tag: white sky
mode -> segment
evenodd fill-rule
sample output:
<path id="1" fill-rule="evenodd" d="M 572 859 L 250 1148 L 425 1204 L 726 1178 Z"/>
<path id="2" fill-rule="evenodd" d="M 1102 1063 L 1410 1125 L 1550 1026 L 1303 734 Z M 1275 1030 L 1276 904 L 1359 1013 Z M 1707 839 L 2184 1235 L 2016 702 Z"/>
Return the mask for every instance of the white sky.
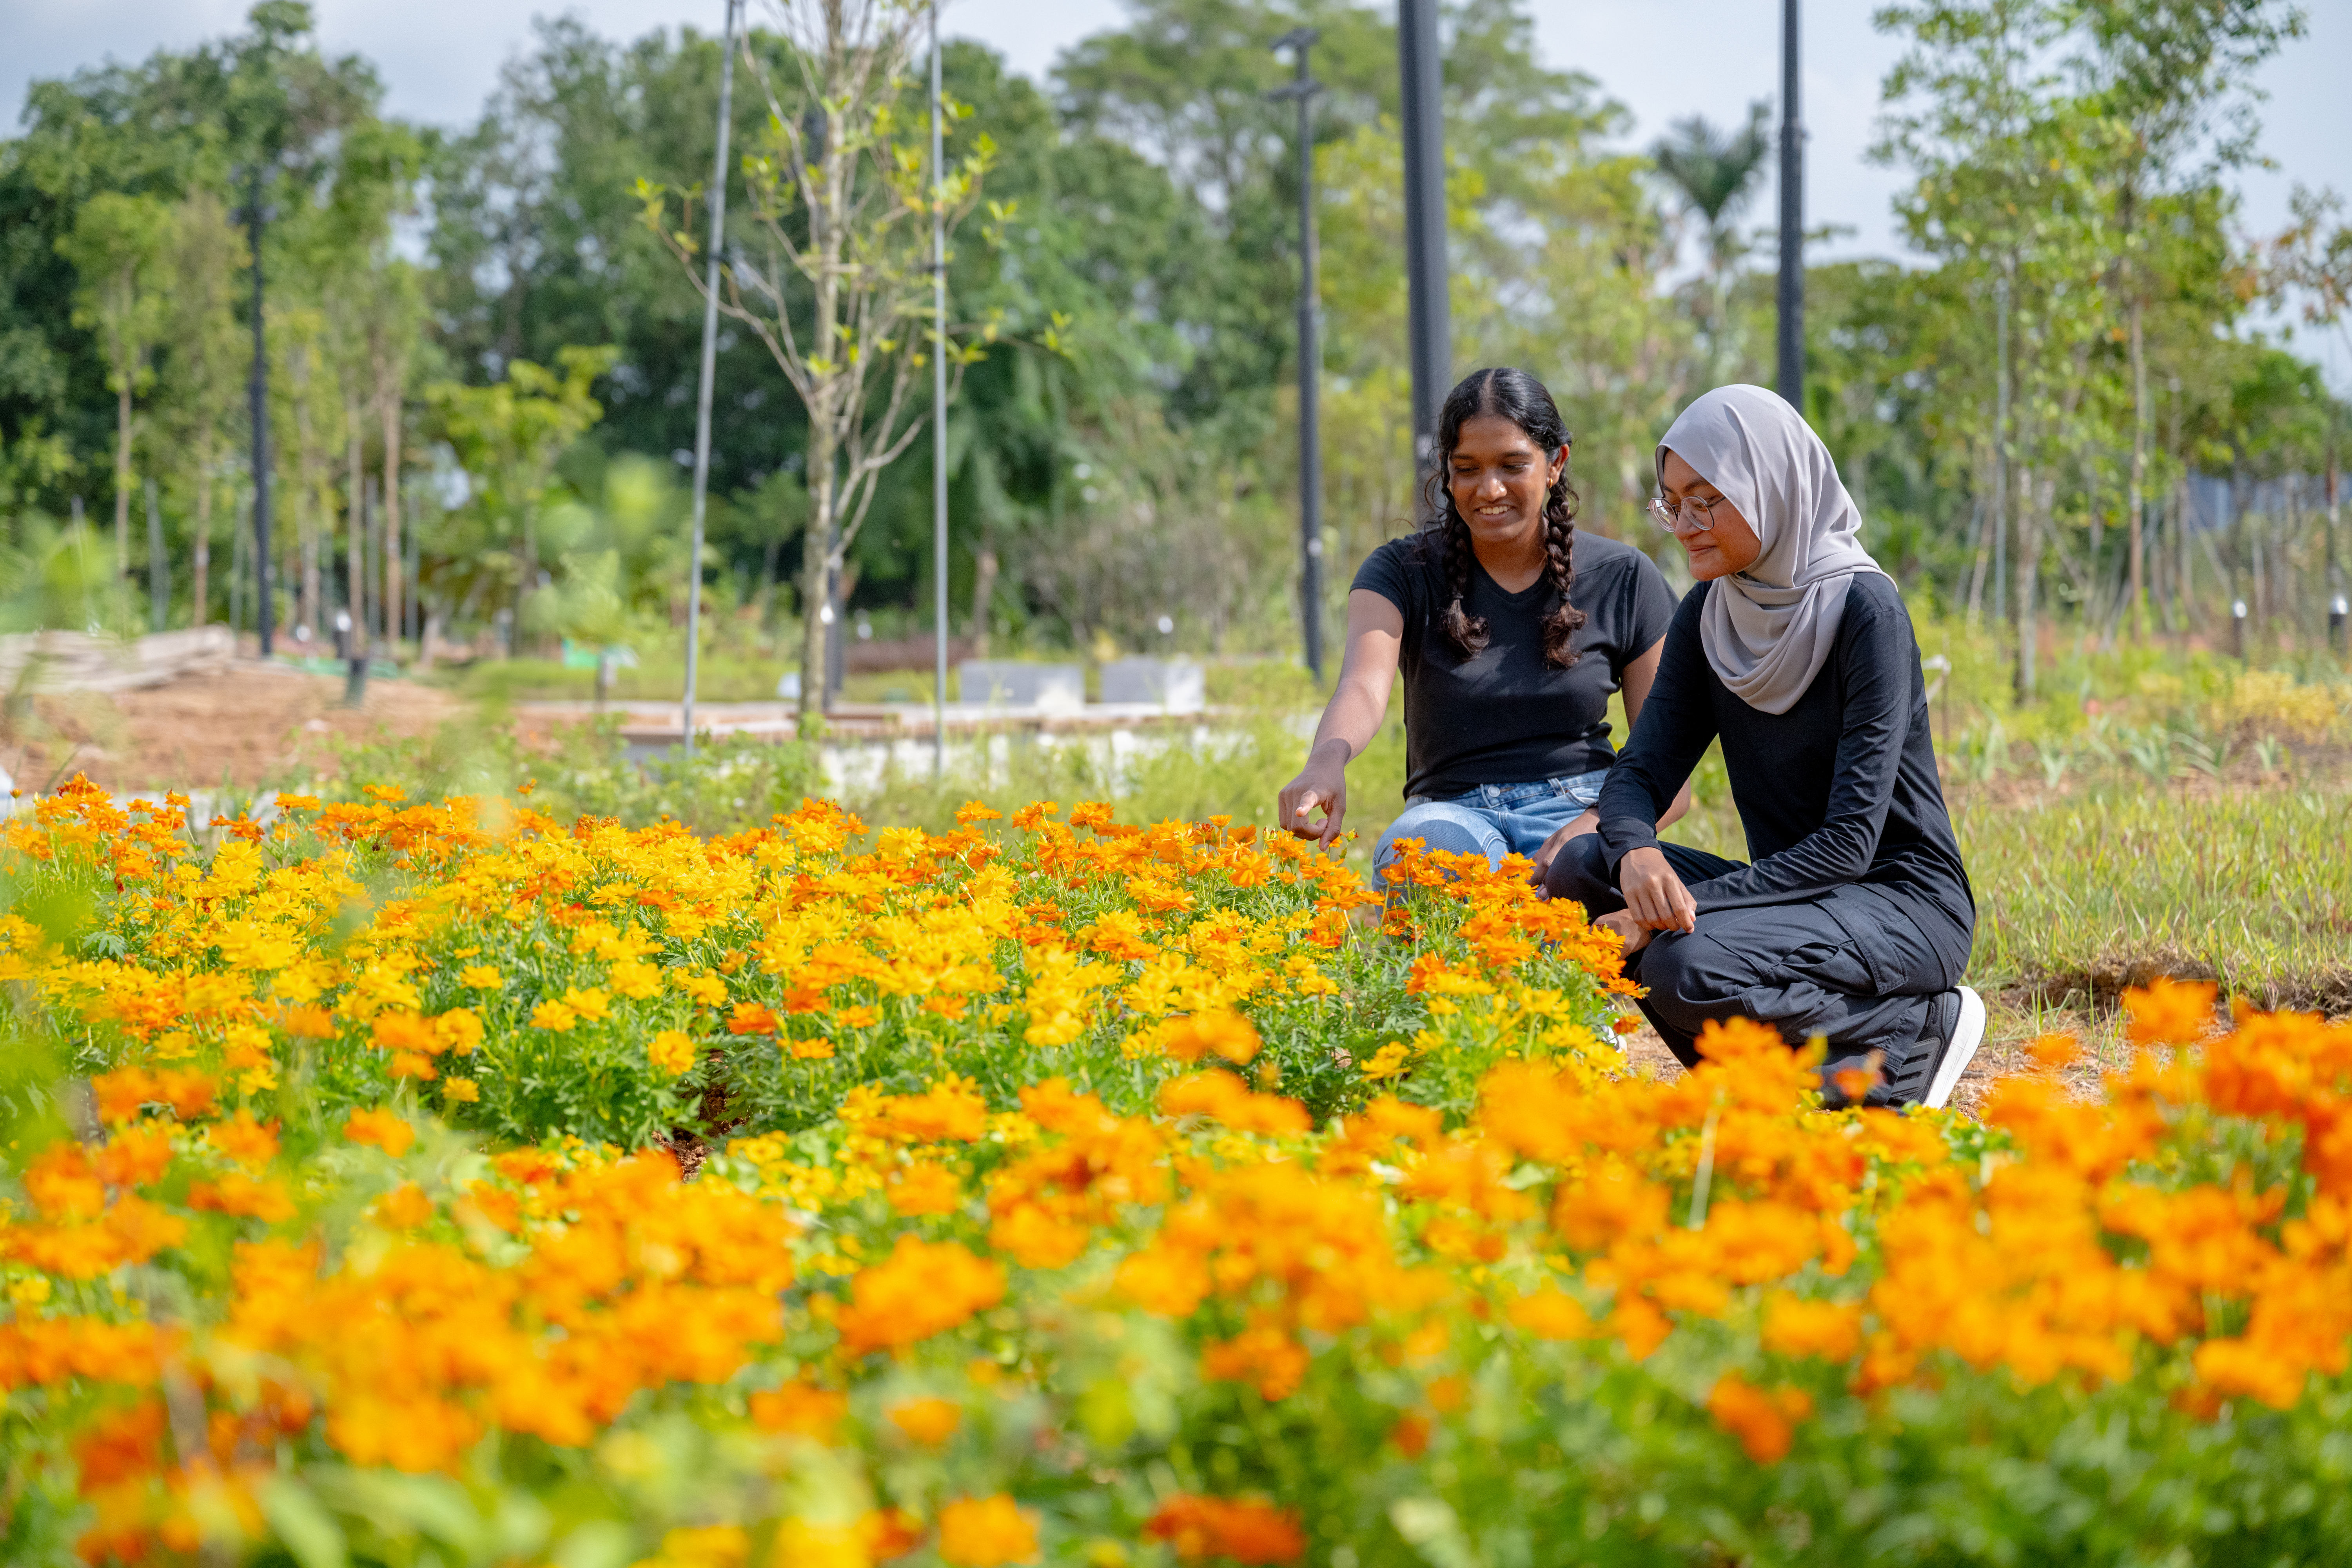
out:
<path id="1" fill-rule="evenodd" d="M 1780 5 L 1767 0 L 1531 0 L 1546 61 L 1586 69 L 1636 115 L 1631 142 L 1643 145 L 1668 121 L 1696 110 L 1719 122 L 1737 119 L 1752 99 L 1778 97 Z M 648 0 L 314 0 L 325 46 L 370 57 L 384 78 L 392 113 L 451 126 L 471 121 L 492 88 L 499 64 L 529 41 L 532 16 L 572 10 L 603 35 L 625 38 L 687 21 L 714 32 L 723 20 L 723 0 L 688 5 Z M 1898 51 L 1868 20 L 1879 0 L 1809 0 L 1804 21 L 1809 226 L 1837 224 L 1855 231 L 1829 247 L 1830 256 L 1898 253 L 1888 205 L 1898 176 L 1866 162 L 1882 78 Z M 2351 0 L 2304 0 L 2310 32 L 2264 69 L 2263 146 L 2277 166 L 2247 176 L 2245 221 L 2258 234 L 2282 226 L 2293 182 L 2352 193 Z M 236 30 L 248 0 L 0 0 L 5 61 L 0 61 L 0 127 L 15 128 L 27 82 L 113 58 L 131 59 Z M 948 0 L 944 29 L 992 44 L 1021 72 L 1041 78 L 1059 50 L 1086 35 L 1118 25 L 1125 13 L 1118 0 Z M 2337 344 L 2305 343 L 2329 363 L 2339 388 L 2352 384 L 2352 358 Z M 1776 208 L 1768 191 L 1749 211 L 1752 221 L 1768 222 Z"/>

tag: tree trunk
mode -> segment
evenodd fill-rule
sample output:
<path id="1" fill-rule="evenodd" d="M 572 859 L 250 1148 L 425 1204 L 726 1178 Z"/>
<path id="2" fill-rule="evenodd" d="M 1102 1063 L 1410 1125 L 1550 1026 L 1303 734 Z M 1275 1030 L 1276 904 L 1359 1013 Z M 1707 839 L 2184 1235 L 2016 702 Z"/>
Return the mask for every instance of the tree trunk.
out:
<path id="1" fill-rule="evenodd" d="M 118 580 L 130 570 L 128 531 L 131 500 L 130 488 L 133 428 L 133 412 L 130 367 L 125 366 L 118 403 L 118 438 L 115 465 L 115 543 Z"/>
<path id="2" fill-rule="evenodd" d="M 192 563 L 191 626 L 200 628 L 208 624 L 209 549 L 214 483 L 210 438 L 208 433 L 200 442 L 197 452 Z"/>
<path id="3" fill-rule="evenodd" d="M 971 635 L 973 658 L 982 659 L 990 657 L 991 607 L 1000 568 L 992 536 L 984 536 L 975 557 L 975 578 L 971 600 Z"/>
<path id="4" fill-rule="evenodd" d="M 346 543 L 347 603 L 352 624 L 351 645 L 355 661 L 365 661 L 369 651 L 367 593 L 365 481 L 360 405 L 355 397 L 346 399 L 347 458 Z"/>
<path id="5" fill-rule="evenodd" d="M 2012 595 L 2016 633 L 2014 687 L 2017 700 L 2029 701 L 2035 696 L 2038 670 L 2038 607 L 2035 595 L 2046 528 L 2032 468 L 2021 466 L 2019 470 L 2016 552 Z"/>
<path id="6" fill-rule="evenodd" d="M 808 455 L 812 505 L 809 525 L 804 536 L 802 569 L 802 647 L 800 661 L 801 686 L 796 729 L 802 739 L 821 737 L 826 694 L 826 638 L 830 611 L 829 577 L 834 563 L 834 538 L 839 523 L 835 512 L 839 500 L 835 471 L 835 429 L 827 417 L 811 417 Z"/>
<path id="7" fill-rule="evenodd" d="M 380 360 L 378 370 L 378 401 L 382 427 L 382 489 L 384 521 L 382 600 L 386 643 L 397 645 L 405 629 L 406 595 L 413 588 L 404 579 L 402 552 L 404 515 L 401 493 L 403 404 L 397 381 L 391 379 Z"/>
<path id="8" fill-rule="evenodd" d="M 2130 310 L 2130 349 L 2133 386 L 2133 432 L 2127 489 L 2128 544 L 2127 596 L 2130 635 L 2137 641 L 2145 632 L 2145 602 L 2143 521 L 2147 454 L 2147 382 L 2142 302 L 2135 293 Z"/>

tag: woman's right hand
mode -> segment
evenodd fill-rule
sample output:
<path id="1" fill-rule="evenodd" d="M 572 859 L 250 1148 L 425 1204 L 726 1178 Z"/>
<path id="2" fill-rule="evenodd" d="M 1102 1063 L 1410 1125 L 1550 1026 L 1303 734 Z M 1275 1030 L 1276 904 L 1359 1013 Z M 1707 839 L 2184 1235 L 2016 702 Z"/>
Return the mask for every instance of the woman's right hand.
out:
<path id="1" fill-rule="evenodd" d="M 1278 825 L 1297 837 L 1318 840 L 1319 847 L 1328 848 L 1339 838 L 1346 811 L 1345 769 L 1351 749 L 1344 741 L 1327 742 L 1313 752 L 1301 773 L 1281 790 L 1278 799 Z M 1325 814 L 1320 825 L 1309 821 L 1310 814 L 1319 806 Z"/>
<path id="2" fill-rule="evenodd" d="M 1658 847 L 1643 847 L 1626 853 L 1618 868 L 1618 887 L 1626 902 L 1626 910 L 1640 926 L 1650 931 L 1672 931 L 1688 933 L 1695 930 L 1696 902 Z"/>

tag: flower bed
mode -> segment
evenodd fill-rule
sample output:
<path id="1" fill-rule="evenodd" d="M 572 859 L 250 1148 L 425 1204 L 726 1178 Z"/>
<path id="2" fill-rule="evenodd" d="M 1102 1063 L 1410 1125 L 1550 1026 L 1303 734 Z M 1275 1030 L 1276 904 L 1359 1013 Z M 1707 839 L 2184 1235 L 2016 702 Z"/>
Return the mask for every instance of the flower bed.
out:
<path id="1" fill-rule="evenodd" d="M 156 811 L 69 789 L 9 831 L 13 1188 L 0 1231 L 5 1560 L 627 1564 L 1292 1563 L 2321 1561 L 2352 1533 L 2352 1028 L 2255 1014 L 2214 1035 L 2210 990 L 2166 984 L 2130 998 L 2142 1056 L 2091 1105 L 2039 1074 L 2001 1083 L 1985 1118 L 1814 1110 L 1806 1063 L 1761 1029 L 1711 1032 L 1705 1066 L 1669 1085 L 1629 1075 L 1612 1042 L 1614 942 L 1508 872 L 1413 862 L 1391 908 L 1322 860 L 1218 823 L 1124 827 L 1102 807 L 968 813 L 954 835 L 880 834 L 819 805 L 723 842 L 459 802 L 287 809 L 203 852 Z"/>

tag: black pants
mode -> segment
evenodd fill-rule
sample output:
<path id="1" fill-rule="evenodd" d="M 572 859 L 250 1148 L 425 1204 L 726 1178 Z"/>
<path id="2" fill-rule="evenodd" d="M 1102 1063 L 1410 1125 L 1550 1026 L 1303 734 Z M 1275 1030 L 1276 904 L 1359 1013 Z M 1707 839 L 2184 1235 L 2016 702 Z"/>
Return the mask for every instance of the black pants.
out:
<path id="1" fill-rule="evenodd" d="M 1909 1103 L 1924 1097 L 1937 1041 L 1921 1039 L 1937 996 L 1958 984 L 1958 971 L 1921 930 L 1951 923 L 1937 910 L 1915 909 L 1902 891 L 1854 884 L 1809 902 L 1724 910 L 1698 914 L 1694 932 L 1659 932 L 1624 965 L 1626 975 L 1648 990 L 1638 1005 L 1685 1066 L 1696 1065 L 1696 1038 L 1705 1022 L 1746 1016 L 1773 1026 L 1794 1047 L 1822 1036 L 1829 1045 L 1822 1082 L 1834 1101 L 1833 1075 L 1880 1052 L 1879 1079 L 1866 1103 Z M 1592 918 L 1626 908 L 1597 834 L 1571 839 L 1551 864 L 1546 882 L 1549 896 L 1577 900 Z M 1686 884 L 1737 869 L 1739 863 L 1670 842 L 1659 846 L 1669 865 Z"/>

